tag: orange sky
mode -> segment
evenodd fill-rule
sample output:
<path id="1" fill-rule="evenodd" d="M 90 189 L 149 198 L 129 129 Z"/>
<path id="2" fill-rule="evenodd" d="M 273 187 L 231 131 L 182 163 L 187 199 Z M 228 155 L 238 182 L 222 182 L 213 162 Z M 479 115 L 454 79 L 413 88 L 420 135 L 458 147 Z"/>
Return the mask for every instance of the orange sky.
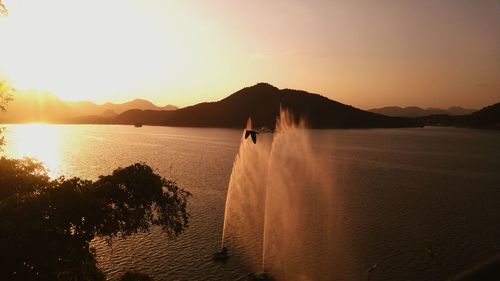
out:
<path id="1" fill-rule="evenodd" d="M 121 102 L 136 98 L 148 99 L 160 105 L 169 104 L 183 106 L 205 101 L 217 100 L 243 87 L 264 81 L 281 88 L 296 88 L 318 93 L 335 100 L 363 108 L 368 108 L 388 105 L 449 107 L 455 105 L 477 108 L 500 101 L 500 0 L 387 1 L 332 1 L 326 0 L 304 1 L 295 0 L 257 1 L 214 0 L 208 1 L 140 0 L 2 0 L 9 10 L 9 17 L 0 17 L 0 73 L 9 79 L 16 88 L 48 90 L 66 100 L 90 100 L 101 103 L 106 101 Z"/>

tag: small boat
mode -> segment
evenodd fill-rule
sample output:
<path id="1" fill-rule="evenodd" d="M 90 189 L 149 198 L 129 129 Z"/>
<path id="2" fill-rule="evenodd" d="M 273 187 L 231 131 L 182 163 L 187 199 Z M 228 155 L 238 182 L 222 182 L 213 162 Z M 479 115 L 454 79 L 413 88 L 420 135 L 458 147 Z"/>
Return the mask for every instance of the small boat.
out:
<path id="1" fill-rule="evenodd" d="M 273 133 L 273 130 L 269 129 L 270 128 L 263 126 L 265 127 L 261 127 L 259 131 L 261 133 Z"/>
<path id="2" fill-rule="evenodd" d="M 213 260 L 218 261 L 224 261 L 228 259 L 229 258 L 228 251 L 227 247 L 223 247 L 220 251 L 215 252 L 213 256 Z"/>
<path id="3" fill-rule="evenodd" d="M 138 123 L 134 124 L 134 127 L 142 127 L 142 124 L 141 123 Z"/>

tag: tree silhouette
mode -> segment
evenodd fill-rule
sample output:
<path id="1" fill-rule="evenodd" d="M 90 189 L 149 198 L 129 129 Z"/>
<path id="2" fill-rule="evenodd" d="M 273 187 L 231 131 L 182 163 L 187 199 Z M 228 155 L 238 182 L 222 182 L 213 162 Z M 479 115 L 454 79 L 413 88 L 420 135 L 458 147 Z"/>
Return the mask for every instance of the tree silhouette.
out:
<path id="1" fill-rule="evenodd" d="M 118 168 L 111 175 L 101 176 L 96 182 L 74 178 L 67 179 L 63 177 L 53 180 L 49 178 L 42 164 L 31 159 L 17 160 L 1 157 L 0 162 L 0 280 L 104 280 L 104 274 L 97 268 L 95 254 L 88 243 L 96 237 L 124 237 L 139 232 L 146 232 L 154 225 L 161 226 L 168 237 L 176 237 L 189 225 L 189 215 L 187 211 L 187 202 L 188 192 L 178 187 L 175 183 L 155 174 L 147 164 L 139 163 L 123 168 Z"/>
<path id="2" fill-rule="evenodd" d="M 97 267 L 94 250 L 88 245 L 95 237 L 105 237 L 111 239 L 118 236 L 125 237 L 140 232 L 145 232 L 155 225 L 161 227 L 166 235 L 171 238 L 179 236 L 189 224 L 189 215 L 187 211 L 187 199 L 190 193 L 178 187 L 176 183 L 159 176 L 145 163 L 137 163 L 125 168 L 118 168 L 110 175 L 102 176 L 96 181 L 83 180 L 77 177 L 68 179 L 62 177 L 52 180 L 41 162 L 31 159 L 18 160 L 0 157 L 0 280 L 105 280 L 105 276 Z M 13 89 L 5 79 L 0 79 L 0 113 L 6 110 L 7 103 L 12 100 Z M 121 280 L 153 280 L 147 276 L 137 273 L 127 272 Z M 8 10 L 0 0 L 0 15 L 8 16 Z M 2 135 L 3 128 L 0 128 L 0 150 L 5 142 Z"/>
<path id="3" fill-rule="evenodd" d="M 0 79 L 0 113 L 1 113 L 6 110 L 6 106 L 8 102 L 12 100 L 12 94 L 14 90 L 13 89 L 7 82 L 6 80 L 2 79 Z M 1 152 L 1 148 L 4 143 L 4 139 L 2 135 L 3 130 L 4 129 L 0 127 L 0 150 Z M 2 7 L 0 0 L 0 11 Z"/>
<path id="4" fill-rule="evenodd" d="M 6 80 L 2 79 L 0 79 L 0 111 L 2 112 L 6 110 L 6 106 L 8 102 L 12 100 L 12 94 L 14 90 Z"/>
<path id="5" fill-rule="evenodd" d="M 146 232 L 154 225 L 160 226 L 168 237 L 177 237 L 189 224 L 189 215 L 187 211 L 187 199 L 190 194 L 172 182 L 154 173 L 150 167 L 143 163 L 137 163 L 125 168 L 118 168 L 111 175 L 101 176 L 96 182 L 74 178 L 67 179 L 63 177 L 53 180 L 48 175 L 42 163 L 34 159 L 25 159 L 19 160 L 0 157 L 0 280 L 105 280 L 105 276 L 96 265 L 95 252 L 88 243 L 97 237 L 113 238 L 119 236 L 125 237 L 138 232 Z M 13 88 L 4 80 L 0 80 L 0 113 L 6 110 L 6 105 L 12 98 Z M 124 280 L 153 280 L 142 274 L 129 272 L 123 276 Z M 2 131 L 0 128 L 0 150 L 3 143 Z"/>

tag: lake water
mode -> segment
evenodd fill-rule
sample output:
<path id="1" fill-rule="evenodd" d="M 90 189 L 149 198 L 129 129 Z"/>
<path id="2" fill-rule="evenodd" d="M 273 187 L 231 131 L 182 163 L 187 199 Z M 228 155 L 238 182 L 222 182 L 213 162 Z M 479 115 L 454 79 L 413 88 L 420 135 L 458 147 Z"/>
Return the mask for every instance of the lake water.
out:
<path id="1" fill-rule="evenodd" d="M 344 236 L 342 246 L 335 250 L 337 259 L 329 261 L 336 272 L 333 276 L 326 276 L 324 280 L 366 280 L 368 269 L 382 259 L 395 255 L 384 262 L 371 274 L 371 280 L 442 280 L 482 260 L 500 252 L 500 132 L 463 129 L 430 127 L 414 129 L 328 130 L 312 131 L 314 146 L 331 164 L 337 198 L 332 204 L 340 207 L 336 227 Z M 45 162 L 53 177 L 61 175 L 95 179 L 100 175 L 112 172 L 115 168 L 141 161 L 147 163 L 165 177 L 176 180 L 179 185 L 192 193 L 189 204 L 192 219 L 190 228 L 176 240 L 169 240 L 157 229 L 122 240 L 116 238 L 111 247 L 98 238 L 93 244 L 97 249 L 99 265 L 111 281 L 116 279 L 127 270 L 134 270 L 149 274 L 157 280 L 245 280 L 249 271 L 238 253 L 226 263 L 214 263 L 210 257 L 220 247 L 226 194 L 234 159 L 239 149 L 241 130 L 157 127 L 73 125 L 6 125 L 6 142 L 3 153 L 10 157 L 34 156 Z M 422 253 L 429 242 L 438 261 L 430 260 Z"/>

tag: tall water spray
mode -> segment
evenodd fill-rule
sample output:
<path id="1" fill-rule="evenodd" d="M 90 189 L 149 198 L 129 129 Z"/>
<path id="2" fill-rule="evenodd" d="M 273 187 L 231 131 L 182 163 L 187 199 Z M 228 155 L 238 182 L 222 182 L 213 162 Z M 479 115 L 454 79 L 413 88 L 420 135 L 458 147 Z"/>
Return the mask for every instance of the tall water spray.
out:
<path id="1" fill-rule="evenodd" d="M 322 154 L 321 148 L 314 145 L 311 130 L 307 129 L 303 120 L 297 123 L 288 111 L 281 109 L 274 134 L 262 134 L 258 136 L 257 145 L 243 139 L 235 161 L 228 190 L 223 237 L 223 244 L 229 246 L 232 252 L 242 253 L 246 262 L 254 271 L 267 271 L 278 280 L 332 280 L 336 269 L 332 268 L 331 260 L 337 258 L 335 249 L 340 232 L 334 226 L 338 216 L 336 209 L 333 170 L 330 165 L 329 156 Z"/>
<path id="2" fill-rule="evenodd" d="M 222 242 L 223 246 L 229 245 L 232 252 L 244 253 L 247 262 L 251 268 L 259 268 L 261 263 L 262 244 L 264 224 L 264 204 L 266 196 L 266 186 L 268 171 L 269 158 L 272 142 L 272 134 L 259 134 L 256 145 L 249 140 L 245 140 L 242 135 L 240 149 L 233 166 L 226 202 L 226 206 Z M 251 120 L 248 121 L 247 128 L 251 128 Z"/>

